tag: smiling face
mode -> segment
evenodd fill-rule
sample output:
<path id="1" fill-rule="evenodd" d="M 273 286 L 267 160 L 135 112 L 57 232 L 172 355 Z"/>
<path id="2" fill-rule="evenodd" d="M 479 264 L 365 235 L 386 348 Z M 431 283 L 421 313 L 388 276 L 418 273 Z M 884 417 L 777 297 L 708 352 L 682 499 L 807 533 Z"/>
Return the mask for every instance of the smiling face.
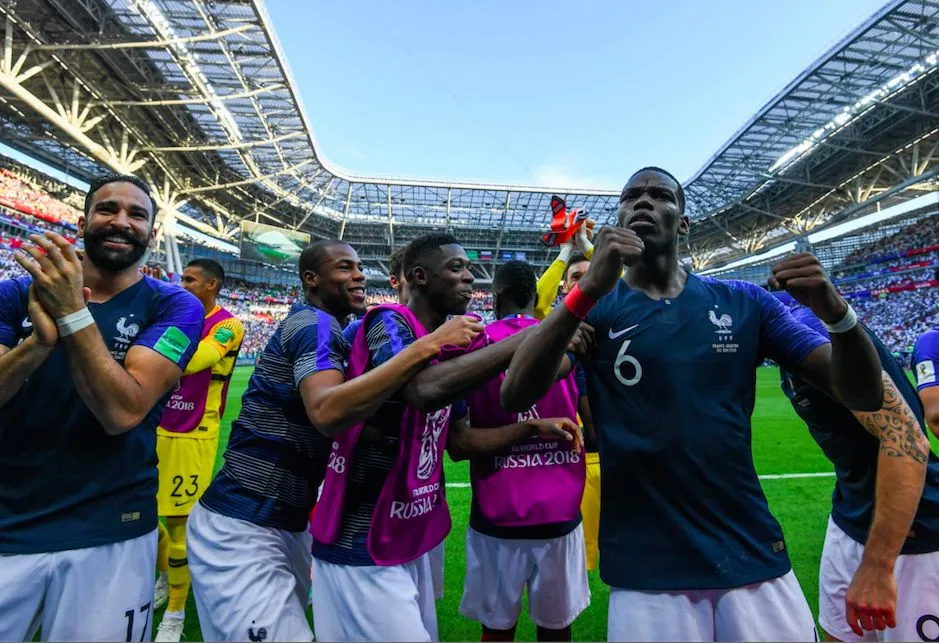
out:
<path id="1" fill-rule="evenodd" d="M 440 245 L 438 251 L 432 254 L 423 266 L 416 267 L 413 271 L 413 285 L 421 288 L 424 294 L 443 315 L 465 315 L 473 294 L 473 284 L 475 279 L 470 269 L 471 264 L 463 247 L 457 244 Z"/>
<path id="2" fill-rule="evenodd" d="M 117 272 L 136 268 L 153 238 L 153 216 L 151 199 L 143 190 L 131 183 L 119 181 L 103 185 L 92 195 L 86 216 L 79 217 L 78 225 L 80 237 L 84 240 L 85 252 L 92 264 L 104 271 Z"/>
<path id="3" fill-rule="evenodd" d="M 326 310 L 338 318 L 344 317 L 350 314 L 360 314 L 366 311 L 366 279 L 362 269 L 362 264 L 355 250 L 345 243 L 332 243 L 324 249 L 317 270 L 307 270 L 302 273 L 302 278 L 305 288 L 312 291 L 322 302 Z"/>
<path id="4" fill-rule="evenodd" d="M 668 175 L 656 170 L 644 170 L 632 176 L 622 191 L 618 215 L 619 226 L 631 229 L 641 238 L 647 247 L 666 248 L 678 244 L 678 235 L 687 235 L 689 228 L 689 220 L 683 213 L 683 203 L 680 197 L 680 185 Z"/>

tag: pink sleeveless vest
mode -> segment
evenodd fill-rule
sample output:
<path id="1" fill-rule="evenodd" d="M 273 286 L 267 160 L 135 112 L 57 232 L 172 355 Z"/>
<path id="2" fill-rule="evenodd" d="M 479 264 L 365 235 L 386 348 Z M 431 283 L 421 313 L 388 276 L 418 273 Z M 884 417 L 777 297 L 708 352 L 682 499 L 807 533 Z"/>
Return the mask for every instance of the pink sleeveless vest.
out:
<path id="1" fill-rule="evenodd" d="M 367 541 L 368 552 L 378 565 L 386 566 L 403 564 L 412 561 L 436 547 L 450 531 L 451 521 L 441 482 L 451 406 L 427 414 L 411 406 L 405 406 L 400 426 L 400 446 L 398 455 L 380 493 L 370 525 Z M 311 532 L 317 541 L 327 544 L 334 543 L 340 534 L 349 476 L 359 437 L 366 422 L 362 422 L 333 438 L 323 489 L 311 525 Z M 402 315 L 418 338 L 428 333 L 408 308 L 399 304 L 384 304 L 369 310 L 360 326 L 353 342 L 346 372 L 347 381 L 365 372 L 369 361 L 366 330 L 372 318 L 384 310 L 392 310 Z"/>
<path id="2" fill-rule="evenodd" d="M 168 401 L 159 425 L 165 430 L 176 433 L 189 433 L 197 428 L 205 413 L 208 391 L 212 378 L 212 367 L 199 372 L 182 376 Z M 205 338 L 218 323 L 234 316 L 223 308 L 219 309 L 205 319 L 200 340 Z M 230 378 L 225 381 L 222 392 L 219 418 L 223 416 Z"/>
<path id="3" fill-rule="evenodd" d="M 534 436 L 497 453 L 471 460 L 471 482 L 481 512 L 488 521 L 496 525 L 508 527 L 541 525 L 568 521 L 578 518 L 586 479 L 586 464 L 584 454 L 573 451 L 569 442 L 559 439 Z M 564 417 L 577 421 L 577 404 L 579 397 L 574 372 L 558 381 L 526 412 L 510 413 L 501 406 L 500 390 L 505 374 L 500 374 L 469 395 L 468 400 L 470 420 L 474 426 L 492 428 L 508 425 L 534 418 L 542 419 Z M 485 331 L 486 345 L 502 340 L 538 322 L 532 318 L 519 316 L 500 320 L 488 325 Z"/>

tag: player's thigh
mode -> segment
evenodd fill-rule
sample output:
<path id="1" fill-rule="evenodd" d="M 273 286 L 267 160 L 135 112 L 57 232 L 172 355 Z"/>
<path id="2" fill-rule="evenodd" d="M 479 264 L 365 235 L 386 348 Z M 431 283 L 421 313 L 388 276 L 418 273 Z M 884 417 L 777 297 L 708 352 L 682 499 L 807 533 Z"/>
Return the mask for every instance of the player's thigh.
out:
<path id="1" fill-rule="evenodd" d="M 522 598 L 525 588 L 535 569 L 535 560 L 529 541 L 496 538 L 481 533 L 468 527 L 466 538 L 466 569 L 463 594 L 459 610 L 463 616 L 477 621 L 491 629 L 502 630 L 509 629 L 517 623 L 521 610 Z"/>
<path id="2" fill-rule="evenodd" d="M 939 551 L 925 554 L 899 556 L 894 569 L 898 592 L 897 613 L 897 627 L 883 632 L 881 638 L 887 641 L 939 641 Z"/>
<path id="3" fill-rule="evenodd" d="M 536 561 L 535 568 L 528 585 L 529 612 L 533 622 L 537 625 L 549 629 L 562 629 L 571 625 L 590 602 L 590 592 L 587 578 L 583 526 L 579 526 L 565 536 L 544 541 L 532 541 L 533 553 Z"/>
<path id="4" fill-rule="evenodd" d="M 216 440 L 176 437 L 170 437 L 160 434 L 157 438 L 159 481 L 157 496 L 159 516 L 185 516 L 189 514 L 210 483 L 218 445 Z"/>
<path id="5" fill-rule="evenodd" d="M 332 564 L 313 558 L 313 619 L 317 641 L 436 641 L 436 616 L 427 612 L 428 606 L 433 609 L 433 590 L 428 568 L 421 574 L 412 564 L 393 566 L 356 566 Z"/>
<path id="6" fill-rule="evenodd" d="M 846 622 L 845 599 L 847 591 L 860 562 L 863 551 L 862 547 L 841 530 L 829 516 L 819 571 L 819 623 L 824 633 L 840 641 L 876 640 L 876 636 L 872 633 L 862 639 L 853 632 Z"/>
<path id="7" fill-rule="evenodd" d="M 262 636 L 269 641 L 309 641 L 312 636 L 305 612 L 310 563 L 309 548 L 303 555 L 301 543 L 308 547 L 309 540 L 305 532 L 294 533 L 261 527 L 215 513 L 198 504 L 189 517 L 187 532 L 187 551 L 194 595 L 201 622 L 207 624 L 215 640 L 242 641 Z"/>
<path id="8" fill-rule="evenodd" d="M 40 554 L 0 555 L 0 641 L 28 641 L 32 640 L 39 626 L 50 575 L 54 565 L 53 559 L 56 554 Z"/>
<path id="9" fill-rule="evenodd" d="M 56 556 L 56 566 L 49 584 L 41 627 L 42 639 L 54 641 L 150 641 L 152 628 L 153 575 L 156 562 L 157 530 L 136 538 L 103 546 L 59 552 Z"/>
<path id="10" fill-rule="evenodd" d="M 608 641 L 693 641 L 698 642 L 719 640 L 714 638 L 714 608 L 708 592 L 698 591 L 645 591 L 611 588 L 608 609 Z"/>
<path id="11" fill-rule="evenodd" d="M 716 600 L 714 621 L 716 640 L 769 641 L 815 641 L 818 637 L 813 616 L 794 572 L 790 571 L 785 575 L 770 580 L 720 592 Z"/>

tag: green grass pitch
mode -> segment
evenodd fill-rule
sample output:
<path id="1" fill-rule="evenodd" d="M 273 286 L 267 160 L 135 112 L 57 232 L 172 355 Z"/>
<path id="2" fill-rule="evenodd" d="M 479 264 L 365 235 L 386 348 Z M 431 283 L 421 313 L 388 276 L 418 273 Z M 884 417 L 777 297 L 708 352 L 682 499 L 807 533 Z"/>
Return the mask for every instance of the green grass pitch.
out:
<path id="1" fill-rule="evenodd" d="M 772 510 L 782 525 L 793 566 L 811 607 L 817 613 L 818 596 L 817 575 L 834 478 L 818 477 L 765 479 L 763 485 Z M 757 374 L 757 400 L 753 420 L 753 452 L 757 471 L 762 475 L 831 472 L 832 468 L 793 411 L 778 387 L 778 371 L 774 368 L 760 368 Z M 464 571 L 464 542 L 469 513 L 470 490 L 464 486 L 448 489 L 447 497 L 453 517 L 453 529 L 446 542 L 445 595 L 437 606 L 440 641 L 479 641 L 479 625 L 459 615 L 458 609 L 462 591 Z M 595 572 L 590 575 L 592 603 L 573 625 L 574 641 L 606 641 L 608 589 Z M 232 420 L 238 415 L 251 368 L 237 368 L 230 389 L 227 407 L 221 430 L 221 441 L 216 469 L 220 467 Z M 186 622 L 183 640 L 202 640 L 194 603 L 191 594 L 186 609 Z M 447 461 L 445 465 L 447 482 L 469 482 L 467 464 Z M 535 629 L 527 616 L 527 606 L 523 606 L 516 639 L 522 641 L 535 639 Z M 162 609 L 155 614 L 154 631 L 162 616 Z"/>

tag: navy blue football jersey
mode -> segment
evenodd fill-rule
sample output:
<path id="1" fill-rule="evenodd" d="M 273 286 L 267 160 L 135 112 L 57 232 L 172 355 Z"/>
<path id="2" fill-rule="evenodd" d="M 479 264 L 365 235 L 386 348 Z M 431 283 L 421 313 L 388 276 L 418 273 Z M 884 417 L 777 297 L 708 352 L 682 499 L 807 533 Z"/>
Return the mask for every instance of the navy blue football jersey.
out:
<path id="1" fill-rule="evenodd" d="M 796 412 L 806 424 L 812 436 L 835 467 L 836 482 L 832 497 L 832 520 L 852 539 L 862 544 L 866 542 L 873 514 L 880 441 L 865 430 L 851 412 L 786 369 L 780 368 L 781 386 Z M 901 554 L 919 554 L 939 550 L 939 459 L 930 451 L 923 494 L 909 535 L 902 549 Z M 877 349 L 884 370 L 891 377 L 925 432 L 923 409 L 914 387 L 892 354 L 869 329 L 864 328 Z M 828 335 L 824 326 L 808 308 L 800 307 L 793 311 L 794 317 L 821 334 Z"/>
<path id="2" fill-rule="evenodd" d="M 157 525 L 157 477 L 156 428 L 170 393 L 160 400 L 137 427 L 120 435 L 109 436 L 76 392 L 65 348 L 60 343 L 10 400 L 0 408 L 0 554 L 24 554 L 50 552 L 98 546 L 127 540 L 153 531 Z M 205 314 L 200 301 L 180 287 L 146 277 L 104 302 L 87 304 L 111 356 L 121 364 L 132 346 L 148 347 L 184 369 L 199 343 Z M 30 276 L 0 282 L 0 344 L 13 348 L 32 331 L 27 309 Z"/>
<path id="3" fill-rule="evenodd" d="M 593 358 L 585 363 L 591 411 L 597 429 L 601 468 L 600 568 L 602 580 L 613 587 L 651 591 L 731 588 L 779 577 L 791 569 L 780 526 L 770 512 L 754 467 L 751 449 L 751 415 L 754 409 L 756 369 L 766 356 L 794 368 L 827 340 L 795 320 L 783 305 L 762 288 L 745 282 L 713 280 L 689 274 L 685 288 L 675 299 L 654 300 L 622 281 L 589 312 L 586 321 L 595 328 L 597 345 Z"/>

